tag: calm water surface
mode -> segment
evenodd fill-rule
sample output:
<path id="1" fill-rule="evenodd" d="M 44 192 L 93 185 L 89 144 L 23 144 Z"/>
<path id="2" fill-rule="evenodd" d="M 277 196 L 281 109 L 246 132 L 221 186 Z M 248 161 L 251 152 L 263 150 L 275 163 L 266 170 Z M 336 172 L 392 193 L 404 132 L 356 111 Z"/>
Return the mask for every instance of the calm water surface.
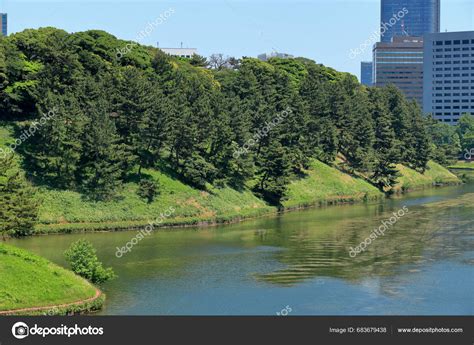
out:
<path id="1" fill-rule="evenodd" d="M 159 230 L 136 245 L 132 252 L 119 259 L 115 257 L 116 247 L 123 247 L 136 233 L 130 232 L 100 233 L 44 236 L 11 241 L 15 245 L 31 250 L 61 265 L 65 265 L 63 253 L 71 242 L 84 237 L 94 243 L 100 258 L 107 266 L 112 266 L 119 277 L 101 287 L 107 293 L 107 302 L 102 314 L 125 315 L 273 315 L 288 306 L 292 309 L 290 315 L 474 315 L 474 184 L 414 193 L 381 203 L 340 206 L 296 212 L 219 227 L 178 230 Z M 395 211 L 399 210 L 406 205 L 410 211 L 382 236 L 376 239 L 365 252 L 352 259 L 349 255 L 349 248 L 356 246 Z"/>

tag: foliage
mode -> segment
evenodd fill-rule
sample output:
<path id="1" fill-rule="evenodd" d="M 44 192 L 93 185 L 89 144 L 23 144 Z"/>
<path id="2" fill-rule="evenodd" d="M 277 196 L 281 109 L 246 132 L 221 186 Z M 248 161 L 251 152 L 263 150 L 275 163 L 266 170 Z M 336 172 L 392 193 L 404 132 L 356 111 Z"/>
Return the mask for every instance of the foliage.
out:
<path id="1" fill-rule="evenodd" d="M 143 198 L 146 199 L 149 204 L 154 201 L 155 197 L 159 194 L 159 186 L 157 182 L 151 180 L 146 179 L 142 180 L 141 180 L 139 184 L 138 195 Z"/>
<path id="2" fill-rule="evenodd" d="M 56 116 L 38 129 L 36 135 L 25 143 L 23 153 L 28 170 L 34 179 L 51 187 L 83 193 L 95 201 L 114 200 L 131 176 L 141 176 L 143 169 L 169 168 L 180 180 L 203 191 L 210 191 L 213 185 L 229 185 L 241 190 L 247 186 L 276 206 L 284 202 L 290 181 L 310 166 L 312 160 L 318 159 L 332 166 L 339 153 L 344 159 L 344 168 L 352 174 L 361 173 L 382 190 L 387 191 L 396 183 L 396 164 L 404 164 L 421 172 L 426 170 L 428 160 L 434 156 L 440 163 L 447 160 L 436 152 L 454 149 L 434 140 L 436 136 L 417 105 L 408 101 L 397 87 L 389 86 L 376 92 L 359 84 L 354 76 L 336 71 L 307 59 L 271 59 L 267 62 L 251 58 L 235 59 L 215 53 L 208 61 L 199 55 L 185 60 L 168 56 L 158 49 L 137 45 L 118 59 L 117 52 L 128 44 L 103 31 L 94 30 L 70 34 L 54 28 L 43 28 L 14 34 L 0 41 L 0 94 L 4 95 L 0 115 L 0 120 L 38 119 L 43 114 L 55 108 Z M 462 120 L 463 147 L 470 144 L 471 127 L 468 120 Z"/>
<path id="3" fill-rule="evenodd" d="M 38 218 L 38 203 L 34 197 L 35 191 L 29 184 L 16 164 L 13 155 L 9 155 L 4 158 L 0 159 L 0 231 L 3 237 L 7 235 L 18 237 L 22 236 L 26 236 L 32 233 Z"/>
<path id="4" fill-rule="evenodd" d="M 95 249 L 89 241 L 85 240 L 79 240 L 71 244 L 71 245 L 64 253 L 67 261 L 71 267 L 72 271 L 82 277 L 87 279 L 93 283 L 99 284 L 114 278 L 116 276 L 111 268 L 104 268 L 101 262 L 98 260 Z"/>

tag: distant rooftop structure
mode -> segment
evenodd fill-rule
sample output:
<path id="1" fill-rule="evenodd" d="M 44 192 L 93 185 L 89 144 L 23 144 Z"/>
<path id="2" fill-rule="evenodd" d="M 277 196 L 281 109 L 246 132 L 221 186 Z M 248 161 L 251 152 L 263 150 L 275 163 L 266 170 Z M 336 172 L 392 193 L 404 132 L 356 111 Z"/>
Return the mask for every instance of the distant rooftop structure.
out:
<path id="1" fill-rule="evenodd" d="M 163 48 L 159 47 L 159 43 L 157 47 L 165 53 L 171 56 L 176 56 L 186 58 L 192 58 L 193 55 L 197 55 L 197 48 L 185 48 L 183 47 L 183 43 L 181 43 L 181 47 L 179 48 Z"/>
<path id="2" fill-rule="evenodd" d="M 5 13 L 0 13 L 0 34 L 4 36 L 7 36 L 8 32 L 7 31 L 7 14 Z"/>
<path id="3" fill-rule="evenodd" d="M 273 52 L 269 54 L 266 53 L 258 55 L 258 59 L 262 61 L 267 61 L 271 58 L 284 58 L 282 59 L 289 58 L 293 58 L 294 56 L 289 54 L 283 53 Z"/>

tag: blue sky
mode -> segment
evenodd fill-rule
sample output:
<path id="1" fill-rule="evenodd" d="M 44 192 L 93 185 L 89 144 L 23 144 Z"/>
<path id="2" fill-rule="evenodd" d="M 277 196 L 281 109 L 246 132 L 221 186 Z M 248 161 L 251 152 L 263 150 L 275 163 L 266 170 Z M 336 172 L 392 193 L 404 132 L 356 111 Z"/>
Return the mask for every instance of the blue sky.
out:
<path id="1" fill-rule="evenodd" d="M 29 28 L 52 26 L 72 32 L 94 29 L 105 30 L 120 38 L 134 40 L 140 31 L 170 8 L 174 9 L 174 13 L 152 31 L 141 43 L 152 45 L 159 43 L 161 47 L 178 47 L 182 41 L 185 47 L 196 47 L 202 56 L 217 53 L 239 57 L 244 56 L 253 56 L 274 50 L 310 58 L 341 71 L 347 71 L 359 76 L 360 61 L 372 58 L 369 50 L 353 59 L 349 52 L 371 37 L 380 20 L 380 0 L 314 0 L 310 1 L 256 0 L 204 0 L 171 1 L 149 0 L 144 1 L 86 0 L 51 1 L 33 0 L 0 0 L 0 12 L 7 12 L 9 16 L 9 34 Z M 442 0 L 442 10 L 441 25 L 442 31 L 463 31 L 474 30 L 474 0 Z"/>

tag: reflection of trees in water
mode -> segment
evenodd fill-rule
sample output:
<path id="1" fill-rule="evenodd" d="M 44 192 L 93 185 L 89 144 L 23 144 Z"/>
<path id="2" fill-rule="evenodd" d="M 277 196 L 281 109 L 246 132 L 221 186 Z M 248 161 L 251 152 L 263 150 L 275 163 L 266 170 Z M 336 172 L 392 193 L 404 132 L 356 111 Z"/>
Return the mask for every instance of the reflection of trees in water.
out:
<path id="1" fill-rule="evenodd" d="M 474 223 L 472 213 L 474 194 L 468 194 L 456 199 L 427 205 L 411 210 L 387 231 L 384 236 L 380 236 L 367 247 L 365 252 L 359 254 L 354 258 L 349 257 L 349 248 L 357 246 L 368 237 L 375 227 L 390 216 L 392 212 L 382 214 L 376 219 L 367 219 L 343 220 L 326 224 L 320 229 L 295 229 L 291 228 L 268 233 L 258 239 L 265 245 L 276 245 L 287 249 L 275 254 L 276 259 L 288 267 L 265 274 L 259 274 L 255 276 L 257 280 L 280 285 L 293 285 L 317 277 L 334 277 L 359 282 L 368 277 L 397 275 L 402 264 L 423 264 L 427 262 L 454 257 L 474 247 L 473 233 Z"/>

